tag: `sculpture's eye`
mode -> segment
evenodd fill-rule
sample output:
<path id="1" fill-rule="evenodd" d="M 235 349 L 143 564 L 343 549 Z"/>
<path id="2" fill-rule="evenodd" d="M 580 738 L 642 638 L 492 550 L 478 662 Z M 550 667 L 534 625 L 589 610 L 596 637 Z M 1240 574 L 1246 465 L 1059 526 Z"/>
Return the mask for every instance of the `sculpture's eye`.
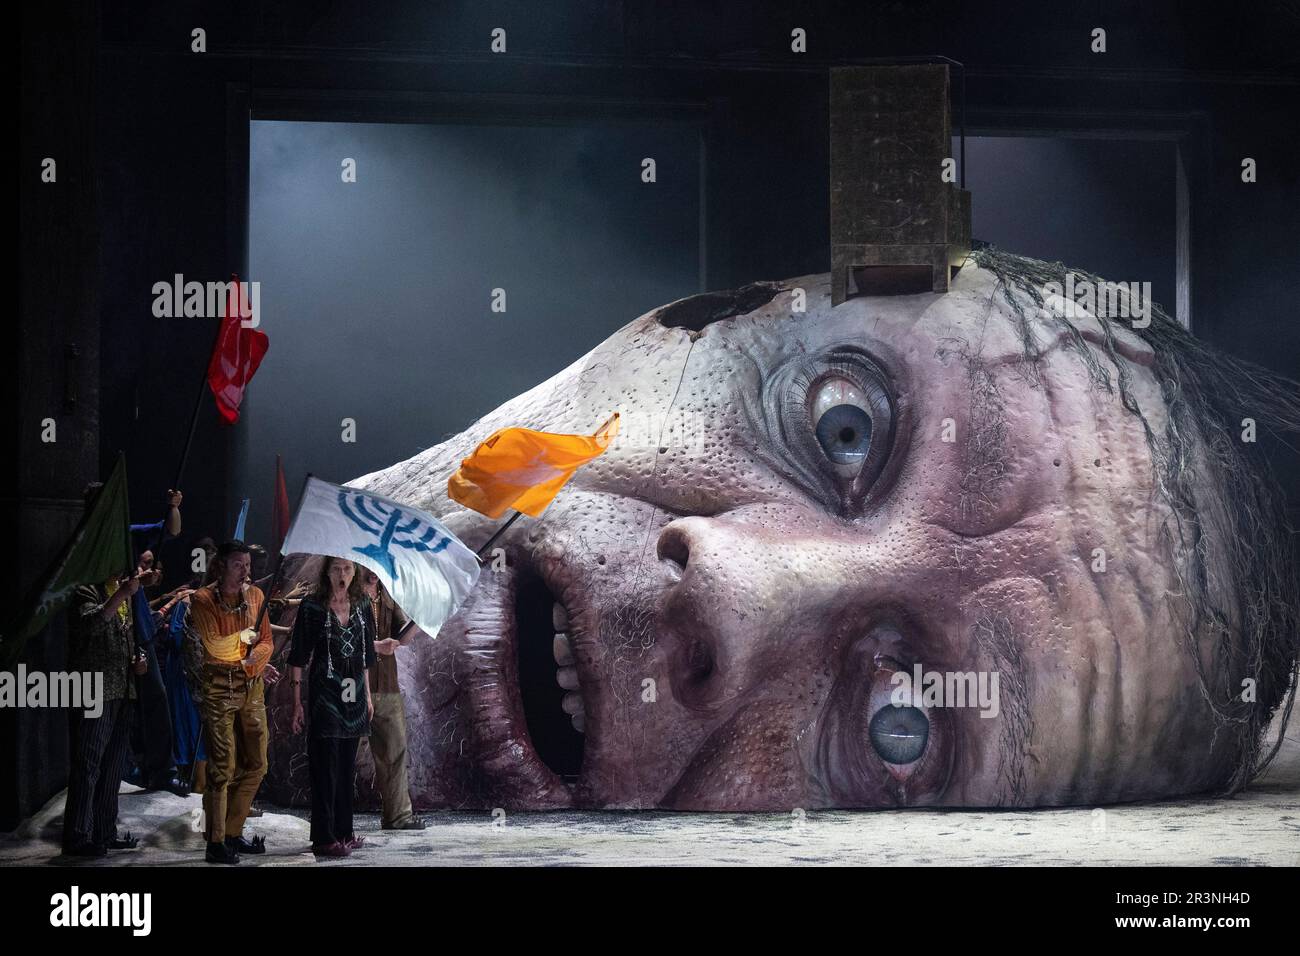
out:
<path id="1" fill-rule="evenodd" d="M 896 409 L 892 376 L 881 362 L 858 347 L 845 345 L 814 354 L 798 353 L 765 380 L 760 401 L 761 417 L 774 424 L 772 448 L 788 451 L 777 464 L 781 471 L 831 507 L 845 514 L 859 512 L 875 499 L 872 494 L 888 492 L 886 485 L 877 483 L 893 455 Z"/>
<path id="2" fill-rule="evenodd" d="M 888 764 L 905 765 L 913 763 L 924 754 L 929 736 L 930 722 L 922 710 L 910 706 L 900 707 L 890 703 L 880 708 L 871 719 L 868 730 L 871 743 L 877 754 Z"/>
<path id="3" fill-rule="evenodd" d="M 852 644 L 823 711 L 815 769 L 841 806 L 914 805 L 937 801 L 947 786 L 954 763 L 957 740 L 950 709 L 929 706 L 922 691 L 903 681 L 915 669 L 881 652 L 882 647 L 906 650 L 908 642 L 894 625 L 884 621 L 869 629 L 862 639 Z"/>
<path id="4" fill-rule="evenodd" d="M 856 491 L 865 492 L 882 470 L 888 458 L 893 426 L 893 406 L 882 374 L 867 362 L 843 359 L 812 378 L 805 392 L 804 405 L 819 456 L 840 480 L 851 482 Z"/>
<path id="5" fill-rule="evenodd" d="M 871 447 L 873 427 L 870 405 L 856 384 L 844 378 L 835 377 L 827 380 L 818 387 L 813 397 L 812 415 L 817 439 L 826 456 L 835 464 L 860 466 L 867 457 Z"/>

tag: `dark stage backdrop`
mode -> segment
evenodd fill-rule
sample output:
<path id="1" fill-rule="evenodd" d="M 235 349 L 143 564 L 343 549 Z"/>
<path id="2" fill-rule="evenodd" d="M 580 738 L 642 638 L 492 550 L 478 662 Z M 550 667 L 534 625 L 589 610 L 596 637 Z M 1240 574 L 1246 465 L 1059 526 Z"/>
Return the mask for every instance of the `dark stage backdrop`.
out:
<path id="1" fill-rule="evenodd" d="M 1170 141 L 1031 137 L 968 137 L 966 143 L 966 186 L 972 193 L 972 224 L 974 237 L 1016 253 L 1058 261 L 1117 282 L 1151 282 L 1151 293 L 1170 315 L 1176 315 L 1175 288 L 1176 239 L 1175 146 Z"/>
<path id="2" fill-rule="evenodd" d="M 253 122 L 250 141 L 249 277 L 261 282 L 262 321 L 272 346 L 250 392 L 235 470 L 233 497 L 251 496 L 249 536 L 262 541 L 269 530 L 274 455 L 283 454 L 291 498 L 306 471 L 340 482 L 405 459 L 462 429 L 495 406 L 556 373 L 629 321 L 657 305 L 700 291 L 699 133 L 690 126 L 531 127 L 277 122 Z M 356 160 L 356 183 L 342 182 L 342 160 Z M 654 158 L 656 183 L 642 182 L 642 159 Z M 505 289 L 505 313 L 492 312 L 493 289 Z M 355 443 L 343 442 L 343 419 L 355 420 Z"/>

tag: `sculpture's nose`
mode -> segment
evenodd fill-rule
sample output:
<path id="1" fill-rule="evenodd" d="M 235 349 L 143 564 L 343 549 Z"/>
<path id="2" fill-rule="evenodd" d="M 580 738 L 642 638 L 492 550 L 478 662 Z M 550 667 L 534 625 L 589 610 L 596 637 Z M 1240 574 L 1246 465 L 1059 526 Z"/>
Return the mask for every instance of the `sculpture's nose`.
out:
<path id="1" fill-rule="evenodd" d="M 665 594 L 664 615 L 675 637 L 673 682 L 680 700 L 689 706 L 715 707 L 739 698 L 760 685 L 767 668 L 788 657 L 798 639 L 791 624 L 800 604 L 797 548 L 771 528 L 728 518 L 691 516 L 671 522 L 661 533 L 656 547 L 659 558 L 671 565 L 678 578 Z"/>
<path id="2" fill-rule="evenodd" d="M 675 702 L 703 721 L 710 731 L 695 750 L 664 805 L 701 809 L 731 806 L 757 810 L 800 805 L 807 776 L 800 768 L 798 734 L 808 723 L 808 712 L 816 707 L 821 667 L 809 674 L 794 661 L 817 659 L 815 647 L 821 640 L 822 622 L 809 604 L 818 592 L 799 570 L 814 566 L 807 559 L 810 546 L 771 526 L 733 516 L 689 517 L 672 522 L 659 536 L 657 552 L 681 577 L 665 591 L 661 637 L 669 644 L 671 687 Z"/>

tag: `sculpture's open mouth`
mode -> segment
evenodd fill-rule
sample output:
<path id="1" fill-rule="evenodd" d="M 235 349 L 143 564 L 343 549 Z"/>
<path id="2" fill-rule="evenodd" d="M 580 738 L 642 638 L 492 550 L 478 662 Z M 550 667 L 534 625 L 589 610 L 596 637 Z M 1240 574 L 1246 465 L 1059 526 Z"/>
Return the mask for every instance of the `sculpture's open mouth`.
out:
<path id="1" fill-rule="evenodd" d="M 570 637 L 571 622 L 567 609 L 550 590 L 542 577 L 530 565 L 522 564 L 517 571 L 514 600 L 515 640 L 518 663 L 517 687 L 530 741 L 540 760 L 567 784 L 574 785 L 581 770 L 585 739 L 586 713 L 579 672 Z"/>
<path id="2" fill-rule="evenodd" d="M 465 674 L 473 708 L 474 743 L 486 771 L 484 785 L 493 798 L 507 805 L 547 808 L 571 806 L 582 768 L 589 725 L 579 662 L 573 648 L 578 645 L 580 612 L 572 614 L 540 569 L 522 551 L 511 549 L 505 567 L 485 567 L 473 608 L 467 608 L 468 669 Z"/>

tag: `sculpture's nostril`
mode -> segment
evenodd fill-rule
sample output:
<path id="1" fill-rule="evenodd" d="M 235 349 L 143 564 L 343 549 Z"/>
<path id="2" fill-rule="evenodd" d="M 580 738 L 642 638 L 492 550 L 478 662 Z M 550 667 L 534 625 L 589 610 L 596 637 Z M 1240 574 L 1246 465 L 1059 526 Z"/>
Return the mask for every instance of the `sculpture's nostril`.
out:
<path id="1" fill-rule="evenodd" d="M 671 526 L 662 531 L 657 543 L 657 556 L 662 560 L 667 560 L 677 565 L 681 573 L 685 571 L 689 560 L 690 549 L 686 534 L 680 528 Z"/>
<path id="2" fill-rule="evenodd" d="M 694 640 L 688 645 L 685 658 L 688 669 L 688 679 L 695 683 L 701 683 L 709 679 L 712 675 L 715 667 L 713 654 L 708 644 L 702 640 Z"/>
<path id="3" fill-rule="evenodd" d="M 715 650 L 710 638 L 706 636 L 686 637 L 674 650 L 670 672 L 672 681 L 672 693 L 675 700 L 688 709 L 696 711 L 706 710 L 716 705 L 716 678 L 718 666 Z"/>

